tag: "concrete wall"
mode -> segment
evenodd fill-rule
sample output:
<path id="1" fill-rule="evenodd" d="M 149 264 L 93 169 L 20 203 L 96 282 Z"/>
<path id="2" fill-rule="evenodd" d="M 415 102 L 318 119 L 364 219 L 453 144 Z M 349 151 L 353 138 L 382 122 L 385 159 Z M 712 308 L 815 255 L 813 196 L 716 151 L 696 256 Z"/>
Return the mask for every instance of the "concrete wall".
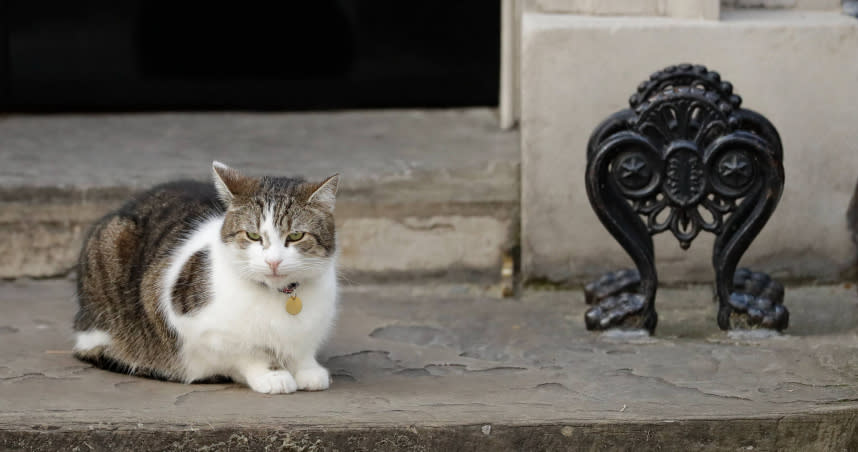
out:
<path id="1" fill-rule="evenodd" d="M 597 15 L 652 16 L 662 16 L 717 20 L 719 13 L 719 0 L 525 0 L 525 10 L 532 12 L 576 14 Z"/>
<path id="2" fill-rule="evenodd" d="M 726 8 L 766 8 L 775 9 L 786 8 L 810 10 L 838 10 L 841 6 L 841 0 L 721 0 L 722 6 Z"/>
<path id="3" fill-rule="evenodd" d="M 718 19 L 719 7 L 732 8 L 759 8 L 782 9 L 825 10 L 838 10 L 841 6 L 841 0 L 520 0 L 525 2 L 526 10 L 533 12 L 595 15 L 658 16 L 693 18 Z"/>
<path id="4" fill-rule="evenodd" d="M 856 254 L 847 226 L 846 211 L 858 176 L 858 106 L 854 95 L 858 80 L 858 20 L 835 12 L 776 10 L 724 10 L 720 21 L 694 21 L 660 17 L 596 17 L 562 14 L 525 13 L 523 20 L 521 77 L 522 183 L 522 266 L 525 279 L 568 283 L 584 281 L 608 269 L 630 265 L 630 260 L 597 220 L 584 190 L 585 148 L 590 132 L 604 117 L 627 106 L 627 98 L 651 72 L 679 62 L 703 63 L 734 83 L 746 106 L 767 116 L 782 133 L 787 183 L 782 200 L 772 219 L 749 250 L 743 263 L 785 278 L 836 279 L 853 267 Z M 703 232 L 685 253 L 670 234 L 656 236 L 656 254 L 662 281 L 710 280 L 712 236 Z"/>

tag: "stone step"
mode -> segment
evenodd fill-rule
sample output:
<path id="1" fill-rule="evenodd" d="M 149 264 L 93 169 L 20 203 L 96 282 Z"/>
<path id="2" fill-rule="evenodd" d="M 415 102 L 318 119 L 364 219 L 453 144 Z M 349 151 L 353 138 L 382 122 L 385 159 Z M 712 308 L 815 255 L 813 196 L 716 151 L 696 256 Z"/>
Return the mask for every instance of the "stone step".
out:
<path id="1" fill-rule="evenodd" d="M 358 280 L 395 280 L 418 277 L 499 279 L 503 255 L 515 247 L 518 235 L 519 163 L 518 133 L 500 131 L 491 109 L 409 110 L 288 114 L 258 113 L 190 113 L 9 116 L 0 118 L 0 278 L 64 275 L 74 265 L 83 237 L 92 222 L 136 192 L 161 182 L 178 178 L 209 179 L 211 160 L 219 160 L 250 174 L 304 175 L 309 178 L 323 178 L 335 172 L 342 173 L 337 213 L 341 265 L 347 277 Z"/>
<path id="2" fill-rule="evenodd" d="M 520 299 L 499 300 L 485 294 L 480 287 L 456 284 L 345 286 L 342 295 L 340 319 L 332 340 L 321 350 L 320 359 L 334 374 L 334 383 L 328 391 L 277 396 L 261 395 L 234 384 L 185 385 L 144 379 L 98 370 L 70 356 L 74 285 L 70 280 L 18 281 L 0 282 L 0 450 L 148 450 L 213 448 L 235 450 L 641 450 L 855 450 L 858 442 L 858 291 L 847 285 L 796 287 L 787 292 L 793 323 L 785 336 L 727 335 L 716 328 L 711 288 L 702 285 L 659 292 L 660 325 L 654 337 L 597 335 L 583 329 L 584 297 L 580 291 L 525 291 Z"/>

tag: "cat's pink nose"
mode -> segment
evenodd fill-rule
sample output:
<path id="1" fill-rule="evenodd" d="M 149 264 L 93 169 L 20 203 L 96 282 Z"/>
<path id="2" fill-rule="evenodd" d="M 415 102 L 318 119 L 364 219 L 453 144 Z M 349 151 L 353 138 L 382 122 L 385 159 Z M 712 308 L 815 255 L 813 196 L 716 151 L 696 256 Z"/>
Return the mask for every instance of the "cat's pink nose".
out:
<path id="1" fill-rule="evenodd" d="M 282 262 L 282 259 L 278 259 L 274 260 L 272 259 L 266 259 L 265 262 L 269 265 L 272 270 L 273 274 L 275 274 L 276 276 L 277 270 L 277 269 Z"/>

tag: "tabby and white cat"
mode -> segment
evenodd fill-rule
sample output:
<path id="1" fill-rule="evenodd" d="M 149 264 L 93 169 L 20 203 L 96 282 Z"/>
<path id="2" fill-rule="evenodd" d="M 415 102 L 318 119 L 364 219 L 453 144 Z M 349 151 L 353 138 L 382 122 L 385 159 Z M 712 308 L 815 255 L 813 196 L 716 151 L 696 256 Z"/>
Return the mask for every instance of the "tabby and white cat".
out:
<path id="1" fill-rule="evenodd" d="M 78 265 L 78 296 L 80 308 L 74 323 L 76 334 L 76 357 L 114 371 L 174 381 L 191 382 L 228 377 L 262 393 L 289 393 L 298 390 L 321 390 L 329 388 L 330 373 L 317 362 L 315 354 L 328 335 L 335 320 L 337 297 L 334 208 L 338 179 L 337 174 L 318 184 L 282 177 L 248 177 L 220 163 L 213 162 L 214 185 L 195 182 L 173 182 L 156 187 L 98 221 L 85 242 Z"/>

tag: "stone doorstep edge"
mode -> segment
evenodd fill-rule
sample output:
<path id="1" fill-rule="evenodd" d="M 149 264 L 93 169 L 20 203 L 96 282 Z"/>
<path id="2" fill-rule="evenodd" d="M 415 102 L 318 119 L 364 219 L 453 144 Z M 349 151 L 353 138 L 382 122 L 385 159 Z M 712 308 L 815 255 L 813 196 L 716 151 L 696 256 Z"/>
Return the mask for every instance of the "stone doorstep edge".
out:
<path id="1" fill-rule="evenodd" d="M 431 184 L 431 180 L 417 180 L 410 184 L 407 180 L 379 181 L 375 188 L 382 196 L 373 196 L 373 188 L 368 186 L 343 189 L 337 211 L 340 225 L 350 220 L 374 220 L 381 227 L 397 224 L 409 234 L 427 234 L 424 240 L 431 240 L 434 223 L 454 224 L 462 219 L 488 220 L 502 230 L 491 245 L 506 255 L 517 246 L 519 211 L 516 187 L 500 187 L 479 180 L 477 192 L 460 200 L 450 201 L 445 195 L 467 187 L 468 179 L 455 177 L 439 181 L 435 191 L 424 196 L 417 192 L 420 186 Z M 63 276 L 73 264 L 83 236 L 91 223 L 135 194 L 143 190 L 130 187 L 0 187 L 0 227 L 12 231 L 35 230 L 54 231 L 56 238 L 39 238 L 50 243 L 28 245 L 36 256 L 36 262 L 20 268 L 8 255 L 5 264 L 0 263 L 3 278 Z M 404 281 L 420 279 L 468 280 L 476 278 L 480 281 L 496 282 L 500 276 L 501 257 L 474 265 L 440 257 L 430 269 L 404 265 L 399 261 L 382 262 L 384 269 L 361 270 L 360 262 L 353 268 L 345 267 L 345 273 L 354 281 Z M 22 251 L 19 244 L 10 243 L 4 244 L 0 240 L 0 247 L 14 254 Z M 479 243 L 480 237 L 473 237 L 473 243 Z M 501 176 L 502 181 L 510 182 L 509 178 Z"/>
<path id="2" fill-rule="evenodd" d="M 344 426 L 206 426 L 205 422 L 194 426 L 170 424 L 92 424 L 82 422 L 59 425 L 32 423 L 26 427 L 0 423 L 0 448 L 17 450 L 40 450 L 45 447 L 87 450 L 142 448 L 150 449 L 219 447 L 234 450 L 254 450 L 272 446 L 283 449 L 396 450 L 423 448 L 439 450 L 552 450 L 573 446 L 577 448 L 622 449 L 644 446 L 661 450 L 687 450 L 703 448 L 713 450 L 853 450 L 858 446 L 858 408 L 852 408 L 757 418 L 713 418 L 641 421 L 556 421 L 541 423 L 467 423 L 446 425 Z"/>

